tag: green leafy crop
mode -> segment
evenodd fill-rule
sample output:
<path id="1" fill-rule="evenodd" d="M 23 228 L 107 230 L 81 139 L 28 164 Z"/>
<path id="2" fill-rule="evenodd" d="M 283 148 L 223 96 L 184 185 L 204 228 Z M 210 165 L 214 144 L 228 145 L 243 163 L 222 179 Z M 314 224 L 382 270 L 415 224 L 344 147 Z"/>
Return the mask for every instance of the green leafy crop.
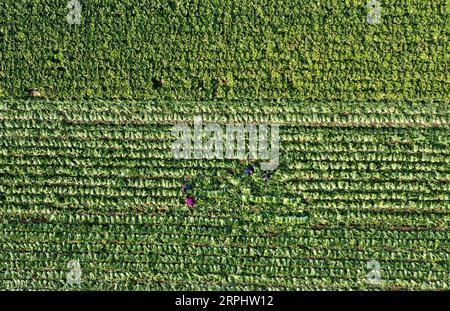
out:
<path id="1" fill-rule="evenodd" d="M 26 98 L 30 89 L 38 89 L 43 97 L 54 99 L 106 98 L 111 99 L 175 99 L 180 100 L 239 99 L 345 100 L 349 101 L 394 100 L 449 101 L 450 33 L 448 3 L 444 0 L 432 1 L 390 0 L 382 1 L 381 24 L 369 24 L 366 20 L 369 13 L 364 0 L 340 1 L 279 0 L 271 1 L 243 0 L 151 0 L 97 0 L 81 1 L 80 24 L 71 24 L 66 20 L 70 11 L 65 0 L 5 0 L 0 5 L 0 96 Z"/>

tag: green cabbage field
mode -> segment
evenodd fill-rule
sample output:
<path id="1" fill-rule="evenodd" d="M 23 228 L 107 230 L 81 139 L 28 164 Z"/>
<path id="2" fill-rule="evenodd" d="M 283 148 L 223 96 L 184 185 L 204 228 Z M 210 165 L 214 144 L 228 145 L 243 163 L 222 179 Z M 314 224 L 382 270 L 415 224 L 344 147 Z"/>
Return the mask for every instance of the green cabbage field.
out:
<path id="1" fill-rule="evenodd" d="M 450 288 L 450 1 L 400 0 L 270 0 L 123 0 L 5 0 L 0 3 L 0 290 L 445 290 Z M 196 158 L 195 147 L 188 158 L 174 157 L 175 126 L 195 135 L 195 119 L 201 117 L 203 123 L 224 132 L 227 124 L 254 126 L 261 140 L 263 125 L 279 126 L 278 146 L 271 140 L 271 152 L 278 152 L 275 170 L 263 170 L 261 153 L 243 158 Z M 243 133 L 244 146 L 251 151 L 250 133 Z"/>

